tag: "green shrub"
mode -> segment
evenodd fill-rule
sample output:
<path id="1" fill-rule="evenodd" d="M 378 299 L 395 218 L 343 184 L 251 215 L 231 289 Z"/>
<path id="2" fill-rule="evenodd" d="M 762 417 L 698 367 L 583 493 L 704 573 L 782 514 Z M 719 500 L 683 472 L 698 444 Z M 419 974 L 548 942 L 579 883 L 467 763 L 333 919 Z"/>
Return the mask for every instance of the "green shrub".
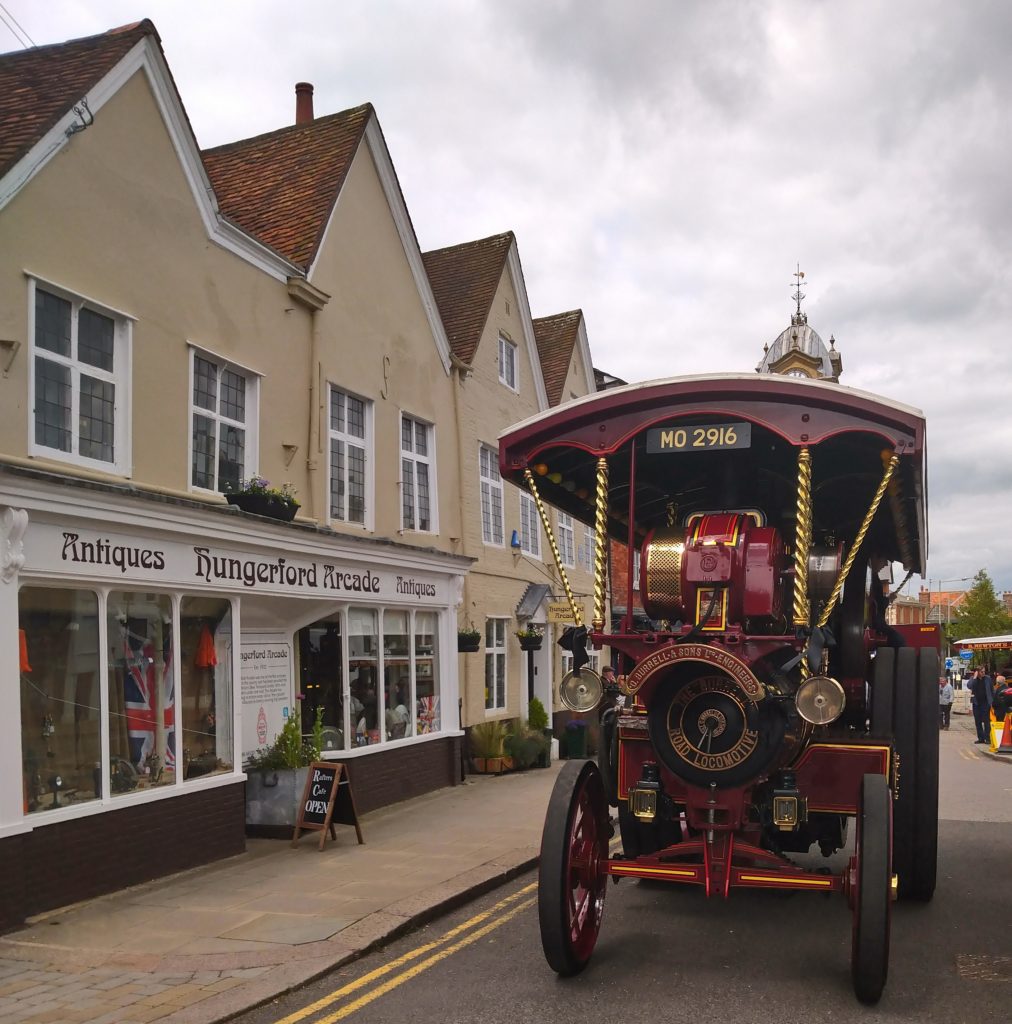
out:
<path id="1" fill-rule="evenodd" d="M 530 700 L 528 707 L 528 724 L 531 729 L 541 731 L 547 729 L 549 725 L 548 717 L 544 706 L 540 700 L 535 697 Z"/>
<path id="2" fill-rule="evenodd" d="M 258 750 L 252 754 L 249 760 L 249 769 L 260 771 L 273 771 L 305 767 L 320 759 L 323 742 L 323 707 L 317 707 L 311 737 L 302 737 L 301 716 L 297 706 L 285 722 L 272 745 Z"/>
<path id="3" fill-rule="evenodd" d="M 515 768 L 519 770 L 530 768 L 536 765 L 544 754 L 548 751 L 550 742 L 543 731 L 524 726 L 518 724 L 508 735 L 506 741 L 506 751 L 513 759 Z"/>

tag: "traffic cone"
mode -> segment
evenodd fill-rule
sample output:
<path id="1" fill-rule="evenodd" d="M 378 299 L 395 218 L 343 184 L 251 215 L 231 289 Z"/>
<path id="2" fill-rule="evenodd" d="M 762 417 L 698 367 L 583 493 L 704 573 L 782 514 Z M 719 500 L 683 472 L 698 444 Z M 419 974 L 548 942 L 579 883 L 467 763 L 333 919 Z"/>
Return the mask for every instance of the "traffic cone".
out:
<path id="1" fill-rule="evenodd" d="M 1004 726 L 1002 736 L 998 749 L 1012 753 L 1012 713 L 1005 715 Z"/>

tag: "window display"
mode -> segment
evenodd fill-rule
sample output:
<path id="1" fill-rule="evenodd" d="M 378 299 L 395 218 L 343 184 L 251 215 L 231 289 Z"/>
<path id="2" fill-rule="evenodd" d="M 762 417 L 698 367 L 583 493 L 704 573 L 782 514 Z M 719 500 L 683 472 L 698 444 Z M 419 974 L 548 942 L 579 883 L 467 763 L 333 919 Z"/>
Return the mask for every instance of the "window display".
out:
<path id="1" fill-rule="evenodd" d="M 439 613 L 401 609 L 376 610 L 353 607 L 300 629 L 295 636 L 299 659 L 298 674 L 304 723 L 312 722 L 318 707 L 324 710 L 324 753 L 396 741 L 441 731 L 439 688 L 438 639 Z M 347 686 L 343 685 L 342 635 L 345 613 L 347 617 Z M 381 677 L 382 689 L 376 685 Z"/>
<path id="2" fill-rule="evenodd" d="M 343 655 L 340 616 L 335 615 L 305 628 L 296 633 L 296 642 L 299 658 L 300 695 L 303 700 L 301 714 L 304 732 L 308 731 L 316 719 L 317 710 L 322 708 L 323 740 L 323 752 L 346 749 L 345 705 L 343 679 Z"/>
<path id="3" fill-rule="evenodd" d="M 416 612 L 414 617 L 415 623 L 415 659 L 417 734 L 421 735 L 439 731 L 441 727 L 439 699 L 439 682 L 437 640 L 438 616 L 432 612 Z"/>
<path id="4" fill-rule="evenodd" d="M 212 597 L 183 597 L 180 606 L 180 663 L 183 777 L 192 778 L 231 770 L 233 766 L 232 663 L 232 629 L 231 604 L 228 600 Z"/>
<path id="5" fill-rule="evenodd" d="M 171 599 L 168 595 L 114 592 L 107 597 L 107 628 L 110 760 L 110 783 L 113 796 L 137 789 L 167 785 L 175 781 L 175 708 L 172 661 L 173 647 Z"/>
<path id="6" fill-rule="evenodd" d="M 25 586 L 19 592 L 19 641 L 24 811 L 31 814 L 102 797 L 99 633 L 97 596 L 90 592 Z"/>
<path id="7" fill-rule="evenodd" d="M 401 739 L 410 734 L 408 728 L 411 723 L 411 715 L 408 709 L 411 705 L 411 678 L 409 625 L 410 613 L 406 611 L 385 611 L 383 615 L 384 633 L 384 700 L 386 735 L 389 740 Z"/>
<path id="8" fill-rule="evenodd" d="M 349 611 L 349 675 L 351 720 L 355 746 L 371 745 L 381 741 L 379 725 L 379 698 L 377 686 L 377 611 L 352 607 Z"/>

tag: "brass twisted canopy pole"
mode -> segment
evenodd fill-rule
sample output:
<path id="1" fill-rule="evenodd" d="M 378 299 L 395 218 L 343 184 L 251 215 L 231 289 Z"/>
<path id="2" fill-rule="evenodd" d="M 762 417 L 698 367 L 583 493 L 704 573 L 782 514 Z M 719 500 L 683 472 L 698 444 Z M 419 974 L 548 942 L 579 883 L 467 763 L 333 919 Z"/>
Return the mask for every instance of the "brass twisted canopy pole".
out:
<path id="1" fill-rule="evenodd" d="M 812 534 L 811 479 L 811 454 L 808 447 L 801 447 L 798 453 L 798 480 L 797 489 L 795 547 L 794 555 L 795 573 L 793 604 L 793 621 L 795 626 L 808 626 L 810 618 L 810 611 L 808 595 L 808 565 Z"/>
<path id="2" fill-rule="evenodd" d="M 819 628 L 824 627 L 828 621 L 834 607 L 872 521 L 895 470 L 899 463 L 899 456 L 894 453 L 889 460 L 883 476 L 851 548 L 817 624 Z"/>
<path id="3" fill-rule="evenodd" d="M 593 629 L 599 632 L 603 630 L 605 618 L 605 598 L 606 582 L 605 578 L 607 534 L 608 466 L 606 458 L 601 457 L 597 461 L 596 476 L 594 593 Z"/>
<path id="4" fill-rule="evenodd" d="M 808 446 L 802 446 L 798 453 L 798 466 L 794 563 L 795 572 L 793 602 L 793 622 L 796 627 L 808 627 L 810 620 L 810 606 L 808 594 L 808 567 L 812 536 L 811 473 L 811 454 Z M 809 673 L 807 658 L 803 657 L 800 664 L 802 679 L 807 678 Z"/>
<path id="5" fill-rule="evenodd" d="M 566 573 L 561 561 L 561 557 L 554 534 L 547 516 L 547 511 L 542 501 L 536 486 L 533 475 L 528 467 L 524 469 L 524 476 L 535 502 L 539 516 L 546 533 L 553 556 L 554 561 L 559 573 L 562 584 L 573 615 L 576 627 L 582 625 L 582 610 L 577 605 Z"/>

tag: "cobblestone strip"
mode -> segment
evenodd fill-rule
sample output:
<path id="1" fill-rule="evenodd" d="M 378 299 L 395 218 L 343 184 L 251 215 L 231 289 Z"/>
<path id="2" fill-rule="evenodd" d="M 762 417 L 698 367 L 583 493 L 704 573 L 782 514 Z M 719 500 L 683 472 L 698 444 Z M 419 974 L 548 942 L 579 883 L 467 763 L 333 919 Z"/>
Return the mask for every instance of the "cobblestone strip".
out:
<path id="1" fill-rule="evenodd" d="M 76 973 L 64 973 L 56 969 L 44 970 L 34 964 L 12 961 L 0 961 L 0 1020 L 7 1024 L 146 1024 L 219 993 L 241 985 L 267 972 L 269 967 L 240 968 L 228 970 L 203 970 L 185 973 L 159 974 L 108 967 L 92 968 Z"/>

